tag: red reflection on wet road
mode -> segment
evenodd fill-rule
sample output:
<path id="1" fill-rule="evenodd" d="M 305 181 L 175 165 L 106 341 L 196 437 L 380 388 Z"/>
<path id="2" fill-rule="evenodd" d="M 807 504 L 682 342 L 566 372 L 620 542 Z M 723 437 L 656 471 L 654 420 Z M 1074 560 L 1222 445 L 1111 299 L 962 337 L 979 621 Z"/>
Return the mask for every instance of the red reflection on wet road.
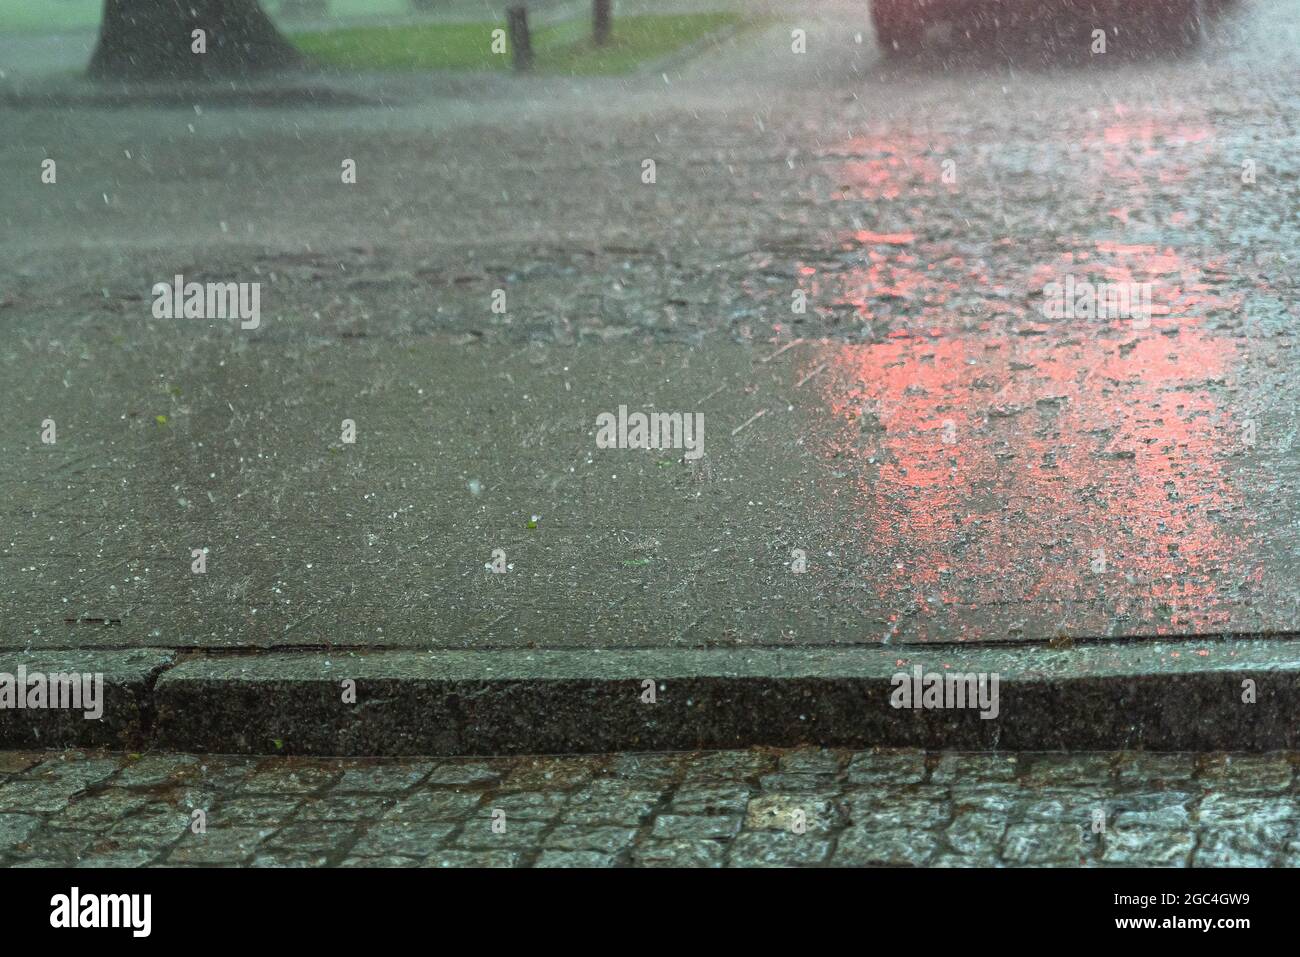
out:
<path id="1" fill-rule="evenodd" d="M 844 155 L 847 159 L 838 167 L 836 188 L 844 199 L 892 200 L 905 196 L 911 191 L 924 188 L 926 193 L 933 192 L 930 188 L 943 177 L 939 155 L 948 148 L 946 142 L 893 131 L 858 134 L 822 156 Z"/>
<path id="2" fill-rule="evenodd" d="M 1117 105 L 1106 126 L 1086 132 L 1082 142 L 1084 149 L 1098 154 L 1101 159 L 1101 171 L 1113 190 L 1115 183 L 1138 184 L 1150 179 L 1163 183 L 1183 182 L 1189 174 L 1189 160 L 1200 161 L 1214 146 L 1215 130 L 1209 123 L 1199 120 L 1172 121 L 1157 114 L 1146 112 L 1139 116 L 1131 116 L 1122 105 Z M 1170 163 L 1171 155 L 1184 157 L 1182 162 Z"/>
<path id="3" fill-rule="evenodd" d="M 1066 633 L 1183 633 L 1229 627 L 1237 601 L 1265 576 L 1241 492 L 1233 483 L 1243 445 L 1245 340 L 1218 319 L 1239 315 L 1243 296 L 1232 283 L 1230 260 L 1206 252 L 1197 225 L 1213 212 L 1200 207 L 1190 171 L 1214 166 L 1219 136 L 1203 110 L 1182 104 L 1136 111 L 1118 103 L 1070 123 L 1018 162 L 1033 175 L 1068 176 L 1073 218 L 1056 235 L 1051 222 L 1008 223 L 1020 233 L 991 238 L 963 234 L 940 216 L 932 236 L 916 200 L 940 201 L 943 146 L 903 132 L 849 139 L 835 181 L 844 199 L 869 199 L 834 247 L 803 263 L 798 282 L 824 323 L 850 341 L 815 356 L 831 373 L 817 378 L 839 429 L 825 447 L 833 478 L 857 482 L 862 520 L 845 553 L 868 556 L 843 596 L 900 623 L 922 636 L 999 637 L 1025 617 L 1038 635 L 1056 620 Z M 1046 286 L 1068 282 L 1140 293 L 1149 310 L 1064 319 L 1044 309 Z M 771 297 L 771 282 L 755 281 L 755 295 Z M 998 609 L 982 616 L 953 612 L 953 608 Z"/>
<path id="4" fill-rule="evenodd" d="M 1206 310 L 1231 307 L 1176 251 L 1144 245 L 1099 243 L 1032 271 L 1031 290 L 1069 271 L 1091 281 L 1151 283 L 1153 306 L 1148 324 L 1125 319 L 1047 319 L 1020 302 L 972 326 L 959 325 L 951 315 L 942 327 L 899 332 L 881 343 L 833 346 L 825 401 L 843 425 L 827 452 L 838 462 L 855 461 L 865 507 L 860 535 L 888 550 L 890 564 L 872 572 L 871 588 L 891 607 L 930 612 L 955 604 L 1089 602 L 1131 613 L 1119 630 L 1164 632 L 1221 625 L 1227 613 L 1216 607 L 1221 582 L 1259 579 L 1242 548 L 1240 498 L 1223 474 L 1220 460 L 1238 444 L 1241 424 L 1229 416 L 1224 399 L 1239 359 L 1234 340 L 1205 331 Z M 889 283 L 923 296 L 929 280 L 919 265 L 891 257 Z M 863 285 L 879 290 L 875 262 L 864 267 Z"/>

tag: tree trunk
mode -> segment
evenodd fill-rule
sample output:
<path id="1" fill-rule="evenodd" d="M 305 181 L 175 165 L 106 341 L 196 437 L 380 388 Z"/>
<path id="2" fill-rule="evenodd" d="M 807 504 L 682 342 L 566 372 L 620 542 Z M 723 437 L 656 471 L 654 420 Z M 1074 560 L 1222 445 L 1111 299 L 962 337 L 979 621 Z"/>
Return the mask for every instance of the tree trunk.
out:
<path id="1" fill-rule="evenodd" d="M 282 36 L 256 0 L 106 0 L 99 39 L 87 72 L 93 77 L 108 79 L 197 79 L 238 76 L 293 66 L 301 62 L 297 50 Z M 202 30 L 205 52 L 196 52 L 195 30 Z"/>

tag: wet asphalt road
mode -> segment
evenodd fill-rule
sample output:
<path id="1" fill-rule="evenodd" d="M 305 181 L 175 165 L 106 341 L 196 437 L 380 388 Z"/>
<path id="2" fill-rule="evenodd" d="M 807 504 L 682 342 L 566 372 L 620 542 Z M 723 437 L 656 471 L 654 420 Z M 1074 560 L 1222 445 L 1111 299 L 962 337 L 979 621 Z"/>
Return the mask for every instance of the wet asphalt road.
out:
<path id="1" fill-rule="evenodd" d="M 1 644 L 12 649 L 92 645 L 625 646 L 964 640 L 1295 631 L 1300 620 L 1296 341 L 1298 2 L 1232 5 L 1192 51 L 1138 39 L 1097 57 L 1066 37 L 977 35 L 900 62 L 879 56 L 861 7 L 830 4 L 737 36 L 709 55 L 628 80 L 361 79 L 350 86 L 377 104 L 359 107 L 44 108 L 30 96 L 0 111 L 0 325 L 0 489 L 6 521 L 0 539 Z M 706 414 L 705 458 L 596 448 L 595 415 L 622 405 Z M 194 280 L 262 282 L 262 326 L 152 317 L 148 290 L 179 272 Z M 1044 287 L 1067 279 L 1149 289 L 1146 320 L 1045 317 Z M 499 547 L 514 567 L 502 577 L 483 567 Z M 58 184 L 39 183 L 44 157 L 58 158 Z M 212 567 L 193 575 L 191 549 L 208 548 Z M 357 185 L 339 183 L 344 158 L 357 160 Z M 807 30 L 808 53 L 790 52 L 792 28 Z M 358 422 L 357 444 L 340 441 L 342 419 Z M 59 423 L 56 445 L 39 439 L 47 417 Z"/>

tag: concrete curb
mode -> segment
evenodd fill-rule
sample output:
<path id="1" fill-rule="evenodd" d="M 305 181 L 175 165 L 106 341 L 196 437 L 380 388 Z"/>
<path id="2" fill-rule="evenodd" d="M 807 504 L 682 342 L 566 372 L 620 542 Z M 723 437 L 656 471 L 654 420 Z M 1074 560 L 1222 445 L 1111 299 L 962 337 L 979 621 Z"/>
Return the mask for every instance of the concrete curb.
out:
<path id="1" fill-rule="evenodd" d="M 0 749 L 110 748 L 128 750 L 145 746 L 152 726 L 152 686 L 159 673 L 175 661 L 175 654 L 158 648 L 112 652 L 96 651 L 0 652 Z M 17 708 L 5 700 L 5 683 L 12 680 L 15 692 L 22 675 L 31 682 L 39 676 L 78 674 L 102 677 L 102 717 L 88 720 L 85 710 L 50 708 Z"/>
<path id="2" fill-rule="evenodd" d="M 0 89 L 0 108 L 48 110 L 61 109 L 132 109 L 146 105 L 154 107 L 163 106 L 190 111 L 197 105 L 212 107 L 247 107 L 282 108 L 286 106 L 321 108 L 346 108 L 383 105 L 376 98 L 318 81 L 315 75 L 303 74 L 301 83 L 291 80 L 277 85 L 262 83 L 159 84 L 154 83 L 102 85 L 75 78 L 62 84 L 33 84 Z"/>
<path id="3" fill-rule="evenodd" d="M 1300 748 L 1300 642 L 1281 638 L 1103 642 L 1056 649 L 1042 644 L 824 649 L 579 651 L 319 652 L 226 655 L 182 660 L 169 650 L 0 653 L 0 674 L 102 673 L 105 703 L 101 720 L 88 720 L 78 710 L 0 708 L 0 748 L 98 748 L 335 755 L 452 755 L 713 749 L 814 744 L 860 748 L 877 746 L 972 750 L 1272 750 Z M 921 673 L 998 675 L 997 715 L 983 719 L 978 708 L 896 708 L 891 705 L 897 674 Z M 644 700 L 652 679 L 655 701 Z"/>
<path id="4" fill-rule="evenodd" d="M 907 648 L 711 650 L 278 654 L 188 660 L 162 675 L 154 691 L 153 747 L 169 750 L 354 755 L 453 755 L 738 748 L 758 745 L 895 746 L 973 750 L 1137 749 L 1270 751 L 1300 746 L 1300 643 L 1277 638 L 1107 644 L 1061 649 L 1038 646 Z M 897 672 L 912 674 L 919 664 L 925 673 L 979 672 L 999 675 L 998 716 L 983 720 L 976 709 L 896 709 L 889 704 Z M 649 678 L 655 681 L 655 703 L 642 701 Z M 343 701 L 348 680 L 355 682 L 355 704 Z M 1254 688 L 1255 703 L 1243 701 L 1248 686 Z"/>

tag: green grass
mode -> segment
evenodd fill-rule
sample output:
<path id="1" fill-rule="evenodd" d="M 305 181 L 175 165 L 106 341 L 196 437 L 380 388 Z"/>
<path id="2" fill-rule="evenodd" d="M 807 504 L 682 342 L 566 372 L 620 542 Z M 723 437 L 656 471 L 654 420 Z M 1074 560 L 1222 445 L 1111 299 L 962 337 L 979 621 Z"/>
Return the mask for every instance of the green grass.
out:
<path id="1" fill-rule="evenodd" d="M 103 8 L 103 0 L 0 0 L 0 33 L 21 33 L 36 32 L 47 33 L 98 28 Z"/>
<path id="2" fill-rule="evenodd" d="M 491 49 L 493 29 L 503 28 L 504 24 L 487 22 L 393 27 L 363 27 L 291 35 L 301 50 L 319 62 L 354 70 L 471 70 L 510 69 L 510 52 L 495 55 Z M 595 48 L 590 39 L 591 24 L 585 17 L 533 31 L 533 47 L 536 69 L 542 72 L 584 75 L 627 73 L 644 62 L 656 60 L 721 29 L 741 22 L 739 14 L 720 13 L 615 17 L 610 44 Z"/>
<path id="3" fill-rule="evenodd" d="M 291 39 L 304 53 L 320 63 L 358 70 L 485 69 L 498 65 L 493 62 L 504 58 L 490 53 L 491 31 L 501 24 L 432 24 L 419 27 L 370 27 L 348 28 L 330 31 L 292 34 Z"/>
<path id="4" fill-rule="evenodd" d="M 459 23 L 432 22 L 400 26 L 347 26 L 320 32 L 295 32 L 292 20 L 279 25 L 304 52 L 321 63 L 354 70 L 394 71 L 453 70 L 505 70 L 511 68 L 511 53 L 493 54 L 490 48 L 492 30 L 505 27 L 503 22 Z M 580 75 L 622 74 L 667 55 L 719 30 L 742 23 L 741 15 L 729 12 L 619 17 L 615 10 L 611 42 L 599 49 L 590 42 L 590 19 L 584 16 L 559 24 L 534 28 L 533 43 L 536 69 L 540 72 Z M 104 0 L 0 0 L 0 34 L 37 33 L 97 29 Z M 410 0 L 331 0 L 330 12 L 341 20 L 369 15 L 410 16 Z M 278 0 L 263 0 L 263 7 L 274 15 L 279 6 Z"/>

